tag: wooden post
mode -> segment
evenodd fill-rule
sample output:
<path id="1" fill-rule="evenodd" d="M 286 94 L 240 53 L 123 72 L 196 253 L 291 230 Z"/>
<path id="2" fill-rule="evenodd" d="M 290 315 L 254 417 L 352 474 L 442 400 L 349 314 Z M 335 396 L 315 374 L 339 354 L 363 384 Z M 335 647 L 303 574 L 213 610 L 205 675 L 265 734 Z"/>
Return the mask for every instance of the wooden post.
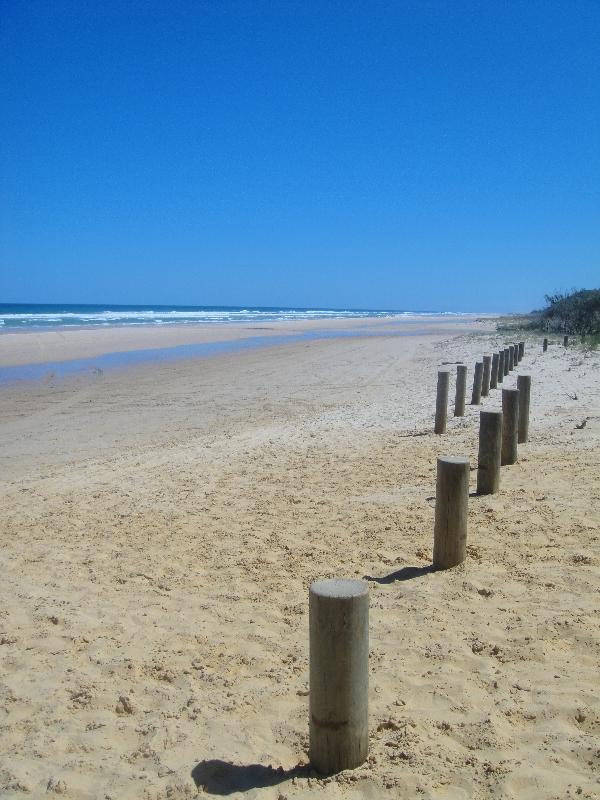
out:
<path id="1" fill-rule="evenodd" d="M 520 342 L 519 343 L 519 362 L 523 359 L 524 355 L 525 343 L 526 342 L 522 341 Z"/>
<path id="2" fill-rule="evenodd" d="M 549 339 L 545 338 L 543 340 L 543 352 L 546 352 L 548 348 L 548 340 Z"/>
<path id="3" fill-rule="evenodd" d="M 504 350 L 500 350 L 498 354 L 498 377 L 497 379 L 499 384 L 503 382 L 504 373 L 504 369 L 505 355 Z"/>
<path id="4" fill-rule="evenodd" d="M 309 691 L 310 719 L 310 763 L 320 773 L 329 774 L 357 767 L 367 759 L 369 738 L 368 731 L 369 585 L 361 580 L 334 579 L 318 581 L 312 584 L 309 595 L 310 665 Z"/>
<path id="5" fill-rule="evenodd" d="M 519 345 L 518 343 L 514 343 L 514 367 L 518 366 L 519 362 Z"/>
<path id="6" fill-rule="evenodd" d="M 436 411 L 434 432 L 437 434 L 443 434 L 446 430 L 449 381 L 450 374 L 449 371 L 438 371 L 438 377 L 436 401 Z"/>
<path id="7" fill-rule="evenodd" d="M 504 348 L 504 371 L 503 373 L 506 377 L 509 373 L 509 350 L 508 348 Z"/>
<path id="8" fill-rule="evenodd" d="M 455 397 L 454 416 L 464 416 L 465 410 L 466 387 L 467 373 L 467 369 L 466 365 L 459 364 L 457 365 L 456 388 Z"/>
<path id="9" fill-rule="evenodd" d="M 501 464 L 506 465 L 514 464 L 517 460 L 518 428 L 519 404 L 519 393 L 518 389 L 502 389 L 502 412 L 503 416 L 502 439 Z"/>
<path id="10" fill-rule="evenodd" d="M 482 495 L 497 493 L 500 485 L 501 450 L 502 444 L 502 411 L 480 411 L 480 418 L 478 461 L 477 484 L 477 493 Z"/>
<path id="11" fill-rule="evenodd" d="M 437 476 L 434 536 L 433 564 L 436 569 L 446 569 L 462 563 L 466 556 L 469 480 L 469 460 L 465 457 L 440 457 L 437 461 Z"/>
<path id="12" fill-rule="evenodd" d="M 509 372 L 513 370 L 515 365 L 514 362 L 514 345 L 509 345 L 508 352 Z"/>
<path id="13" fill-rule="evenodd" d="M 481 400 L 483 369 L 483 362 L 476 362 L 475 367 L 472 394 L 471 404 L 474 405 L 480 404 Z"/>
<path id="14" fill-rule="evenodd" d="M 497 389 L 498 379 L 499 355 L 497 352 L 492 354 L 492 358 L 490 378 L 490 389 Z"/>
<path id="15" fill-rule="evenodd" d="M 531 375 L 519 375 L 517 379 L 517 388 L 519 392 L 518 432 L 518 443 L 523 443 L 528 441 L 529 418 L 530 406 L 531 384 Z"/>
<path id="16" fill-rule="evenodd" d="M 485 397 L 489 395 L 491 378 L 491 355 L 483 355 L 483 369 L 482 380 L 481 395 Z"/>
<path id="17" fill-rule="evenodd" d="M 568 347 L 569 337 L 568 335 L 564 335 L 563 339 L 563 343 L 564 347 Z"/>

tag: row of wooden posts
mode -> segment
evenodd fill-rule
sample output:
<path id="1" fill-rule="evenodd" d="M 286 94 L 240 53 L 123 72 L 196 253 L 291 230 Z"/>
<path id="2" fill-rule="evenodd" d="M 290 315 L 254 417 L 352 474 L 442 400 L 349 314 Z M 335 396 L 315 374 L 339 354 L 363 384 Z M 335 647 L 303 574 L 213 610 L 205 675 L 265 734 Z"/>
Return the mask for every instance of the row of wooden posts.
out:
<path id="1" fill-rule="evenodd" d="M 368 755 L 368 665 L 369 643 L 369 586 L 364 580 L 333 579 L 313 582 L 309 595 L 310 661 L 310 763 L 319 773 L 330 774 L 362 765 Z M 518 375 L 517 389 L 502 388 L 502 410 L 481 410 L 480 416 L 477 487 L 478 495 L 499 492 L 501 465 L 516 463 L 517 445 L 528 440 L 531 375 Z M 469 460 L 464 457 L 442 457 L 438 459 L 434 533 L 433 567 L 444 569 L 460 564 L 466 556 L 469 485 Z M 476 363 L 471 403 L 477 406 L 524 358 L 525 344 L 520 342 L 489 355 Z M 435 433 L 445 433 L 448 402 L 449 371 L 439 371 L 438 376 Z M 467 367 L 459 363 L 457 370 L 454 416 L 464 416 L 465 410 Z M 544 338 L 543 351 L 547 350 L 548 341 Z M 564 346 L 568 346 L 568 337 L 564 337 Z"/>
<path id="2" fill-rule="evenodd" d="M 482 410 L 480 414 L 477 483 L 477 495 L 494 494 L 500 490 L 500 466 L 516 463 L 518 444 L 528 440 L 531 375 L 518 375 L 517 388 L 502 388 L 502 410 Z M 469 480 L 470 467 L 468 457 L 438 457 L 434 538 L 433 564 L 436 569 L 446 569 L 460 564 L 466 557 Z M 488 396 L 524 358 L 525 342 L 519 342 L 490 355 L 484 355 L 475 365 L 471 404 L 480 405 L 482 396 Z M 449 377 L 450 373 L 445 370 L 438 372 L 435 425 L 435 433 L 441 434 L 446 431 Z M 460 363 L 457 367 L 456 393 L 454 408 L 454 416 L 464 416 L 467 367 Z"/>

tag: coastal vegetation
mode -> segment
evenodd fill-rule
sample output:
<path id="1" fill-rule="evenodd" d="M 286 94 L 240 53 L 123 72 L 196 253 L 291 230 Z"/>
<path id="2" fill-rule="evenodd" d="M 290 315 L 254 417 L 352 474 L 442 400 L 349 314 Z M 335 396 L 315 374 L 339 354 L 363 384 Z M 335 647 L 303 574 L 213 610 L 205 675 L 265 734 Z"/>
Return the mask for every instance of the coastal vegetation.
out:
<path id="1" fill-rule="evenodd" d="M 544 296 L 548 306 L 534 314 L 539 315 L 541 326 L 544 330 L 554 332 L 558 331 L 582 336 L 600 333 L 600 289 L 583 289 L 581 290 L 574 290 L 569 293 L 559 293 Z"/>
<path id="2" fill-rule="evenodd" d="M 497 326 L 499 331 L 541 331 L 549 333 L 559 333 L 584 337 L 591 337 L 591 342 L 600 338 L 600 289 L 582 289 L 545 295 L 546 307 L 527 314 L 501 318 Z"/>

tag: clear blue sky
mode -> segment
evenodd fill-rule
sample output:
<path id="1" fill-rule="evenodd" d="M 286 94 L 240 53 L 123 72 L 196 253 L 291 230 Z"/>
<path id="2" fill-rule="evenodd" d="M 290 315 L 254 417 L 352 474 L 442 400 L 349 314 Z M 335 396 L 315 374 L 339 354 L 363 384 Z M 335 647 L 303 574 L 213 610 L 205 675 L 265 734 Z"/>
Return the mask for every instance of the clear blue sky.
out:
<path id="1" fill-rule="evenodd" d="M 401 2 L 304 0 L 300 2 L 236 2 L 4 0 L 0 1 L 1 160 L 0 301 L 229 304 L 480 310 L 525 310 L 540 306 L 547 291 L 600 285 L 600 1 L 553 2 Z"/>

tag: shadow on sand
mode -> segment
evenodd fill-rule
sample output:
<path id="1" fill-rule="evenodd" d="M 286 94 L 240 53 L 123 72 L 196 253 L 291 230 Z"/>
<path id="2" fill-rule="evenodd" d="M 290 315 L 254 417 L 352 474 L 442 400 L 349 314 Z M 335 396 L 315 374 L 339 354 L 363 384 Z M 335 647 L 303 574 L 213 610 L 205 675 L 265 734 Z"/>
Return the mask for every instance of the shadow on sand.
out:
<path id="1" fill-rule="evenodd" d="M 192 771 L 191 775 L 197 787 L 213 795 L 224 796 L 257 788 L 265 788 L 274 786 L 296 777 L 307 777 L 314 773 L 310 765 L 299 765 L 286 771 L 281 767 L 275 768 L 258 764 L 242 765 L 237 765 L 218 759 L 200 761 Z"/>
<path id="2" fill-rule="evenodd" d="M 363 576 L 365 580 L 375 582 L 379 584 L 390 584 L 399 581 L 406 581 L 421 577 L 435 571 L 435 567 L 431 564 L 423 567 L 404 567 L 397 571 L 381 577 L 369 576 Z"/>

